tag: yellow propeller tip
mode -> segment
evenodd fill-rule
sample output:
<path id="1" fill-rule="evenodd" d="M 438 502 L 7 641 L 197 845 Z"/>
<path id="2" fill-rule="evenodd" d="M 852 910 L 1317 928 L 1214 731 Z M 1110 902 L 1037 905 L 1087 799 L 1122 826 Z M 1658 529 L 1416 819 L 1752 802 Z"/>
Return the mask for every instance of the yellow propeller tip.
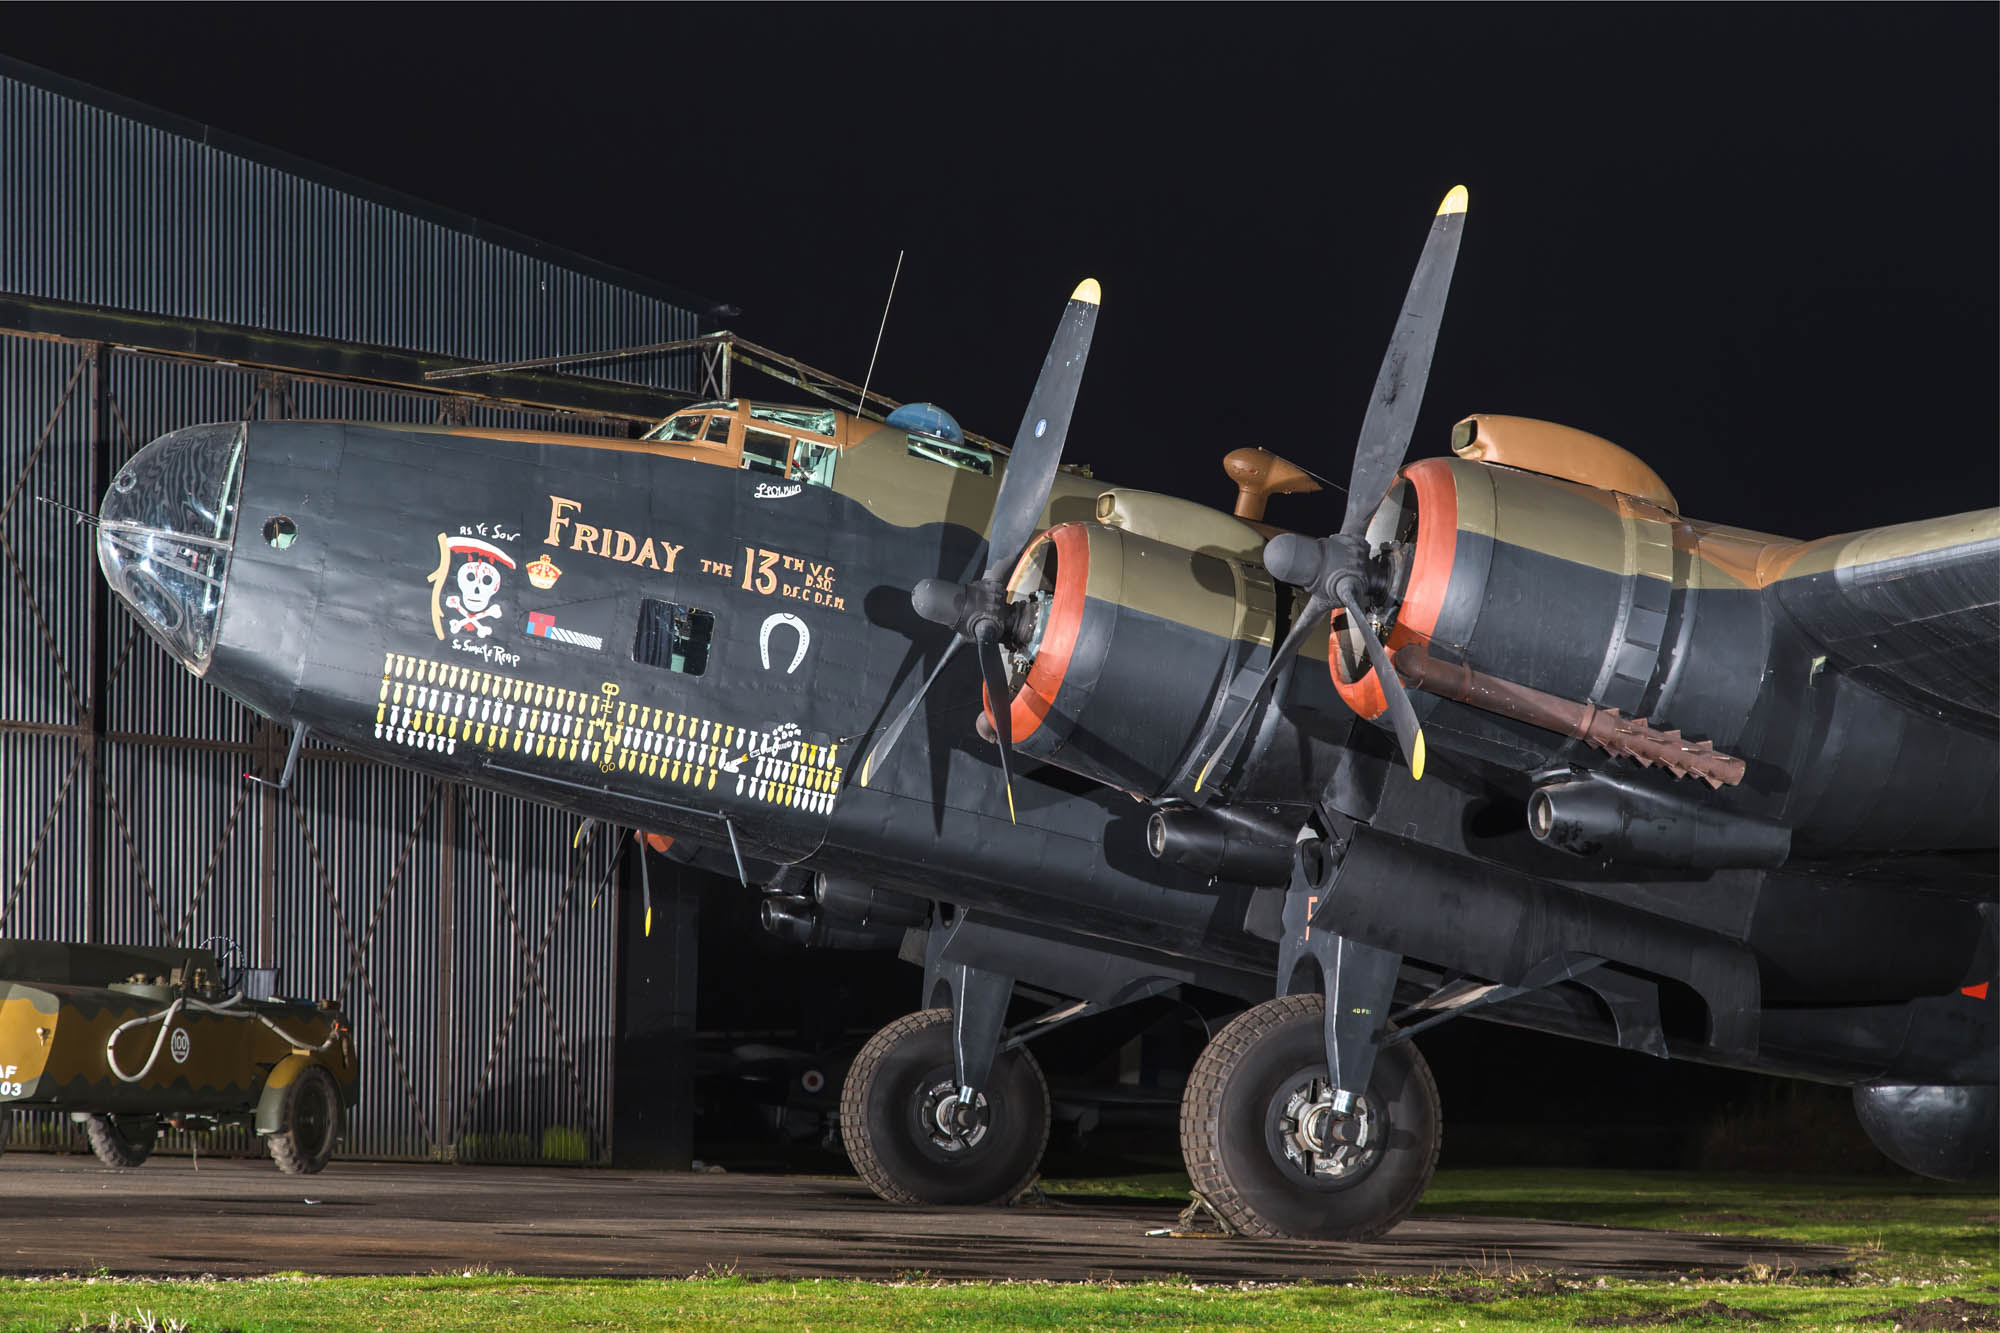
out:
<path id="1" fill-rule="evenodd" d="M 1011 783 L 1006 788 L 1010 819 L 1010 823 L 1018 824 L 1014 800 L 1011 789 Z"/>
<path id="2" fill-rule="evenodd" d="M 1425 768 L 1426 748 L 1423 734 L 1420 729 L 1416 735 L 1411 760 L 1411 769 L 1413 780 L 1421 780 Z"/>
<path id="3" fill-rule="evenodd" d="M 1101 286 L 1095 278 L 1086 278 L 1077 285 L 1070 299 L 1095 306 L 1101 304 Z"/>
<path id="4" fill-rule="evenodd" d="M 1438 216 L 1466 213 L 1468 207 L 1469 197 L 1466 187 L 1461 184 L 1452 188 L 1445 197 L 1437 211 Z"/>
<path id="5" fill-rule="evenodd" d="M 872 769 L 872 754 L 869 759 L 865 762 L 860 777 L 860 785 L 866 788 L 869 784 Z"/>
<path id="6" fill-rule="evenodd" d="M 649 906 L 646 910 L 644 924 L 644 935 L 649 938 L 650 936 L 652 921 L 652 910 Z"/>

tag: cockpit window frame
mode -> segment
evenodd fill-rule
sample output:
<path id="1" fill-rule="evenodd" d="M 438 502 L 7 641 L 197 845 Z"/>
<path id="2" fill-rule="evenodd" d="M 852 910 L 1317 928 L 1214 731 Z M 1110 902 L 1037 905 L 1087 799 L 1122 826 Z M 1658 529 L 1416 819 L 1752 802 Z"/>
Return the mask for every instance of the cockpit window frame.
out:
<path id="1" fill-rule="evenodd" d="M 717 400 L 692 404 L 676 411 L 645 432 L 641 439 L 646 442 L 705 448 L 727 447 L 741 405 L 739 400 Z M 695 430 L 691 436 L 670 438 L 667 432 L 674 422 L 695 419 Z M 725 436 L 720 442 L 712 437 L 717 423 L 725 423 Z"/>
<path id="2" fill-rule="evenodd" d="M 959 444 L 925 432 L 906 432 L 906 453 L 911 457 L 991 478 L 994 474 L 993 454 L 984 448 L 970 443 Z"/>
<path id="3" fill-rule="evenodd" d="M 811 435 L 827 440 L 834 440 L 839 416 L 832 408 L 801 407 L 776 404 L 759 405 L 753 404 L 749 410 L 749 420 L 777 427 L 799 435 Z"/>

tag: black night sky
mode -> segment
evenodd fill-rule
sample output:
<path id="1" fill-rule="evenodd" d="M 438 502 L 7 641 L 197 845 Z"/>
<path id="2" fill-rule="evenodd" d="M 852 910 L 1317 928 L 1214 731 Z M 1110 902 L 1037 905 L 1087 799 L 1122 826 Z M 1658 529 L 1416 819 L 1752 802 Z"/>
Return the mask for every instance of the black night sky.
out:
<path id="1" fill-rule="evenodd" d="M 1010 439 L 1063 300 L 1080 276 L 1099 276 L 1107 297 L 1068 452 L 1103 478 L 1225 502 L 1220 455 L 1253 442 L 1344 480 L 1361 413 L 1430 215 L 1451 184 L 1470 186 L 1472 210 L 1414 456 L 1444 452 L 1450 422 L 1472 410 L 1547 417 L 1612 437 L 1654 464 L 1693 516 L 1805 537 L 1995 503 L 1997 57 L 2000 11 L 1990 6 L 1285 6 L 36 7 L 13 5 L 0 32 L 4 53 L 737 307 L 745 336 L 860 380 L 899 248 L 908 250 L 875 377 L 891 396 L 941 402 L 977 431 Z M 1276 522 L 1337 525 L 1339 499 L 1279 501 Z"/>
<path id="2" fill-rule="evenodd" d="M 1010 439 L 1064 300 L 1079 277 L 1098 276 L 1106 299 L 1068 450 L 1104 478 L 1227 505 L 1222 454 L 1255 443 L 1343 480 L 1371 384 L 1433 210 L 1456 182 L 1472 192 L 1465 239 L 1413 457 L 1444 453 L 1450 423 L 1474 410 L 1545 417 L 1606 435 L 1652 463 L 1692 516 L 1803 538 L 2000 503 L 1996 416 L 1996 182 L 2000 177 L 2000 9 L 1992 5 L 1410 6 L 15 6 L 0 16 L 0 52 L 741 309 L 727 324 L 751 338 L 858 381 L 865 371 L 898 249 L 907 251 L 874 382 L 887 394 L 942 403 L 974 431 Z M 1455 1117 L 1483 1090 L 1492 1117 L 1697 1113 L 1726 1093 L 1709 1071 L 1447 1028 L 1431 1051 Z M 1325 531 L 1339 524 L 1335 495 L 1274 503 L 1273 521 Z M 808 994 L 826 959 L 791 964 Z"/>

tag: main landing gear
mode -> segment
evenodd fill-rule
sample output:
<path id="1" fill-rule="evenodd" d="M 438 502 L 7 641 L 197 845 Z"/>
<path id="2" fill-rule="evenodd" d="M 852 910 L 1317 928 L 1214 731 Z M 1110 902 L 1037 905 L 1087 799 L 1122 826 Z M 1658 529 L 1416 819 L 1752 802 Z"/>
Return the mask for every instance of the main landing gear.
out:
<path id="1" fill-rule="evenodd" d="M 1321 995 L 1289 995 L 1257 1006 L 1236 1017 L 1206 1046 L 1190 1074 L 1181 1109 L 1181 1147 L 1193 1187 L 1232 1228 L 1247 1235 L 1353 1241 L 1371 1239 L 1389 1230 L 1415 1207 L 1431 1177 L 1439 1150 L 1441 1115 L 1435 1084 L 1423 1057 L 1408 1043 L 1379 1050 L 1364 1092 L 1343 1102 L 1329 1074 L 1323 1034 L 1325 1001 Z"/>
<path id="2" fill-rule="evenodd" d="M 965 1098 L 954 1065 L 952 1011 L 941 1008 L 915 1012 L 883 1028 L 865 1045 L 849 1069 L 841 1100 L 841 1129 L 849 1157 L 863 1180 L 883 1199 L 904 1204 L 979 1205 L 1006 1203 L 1025 1189 L 1035 1176 L 1050 1132 L 1050 1098 L 1041 1070 L 1025 1046 L 998 1053 L 984 1085 Z"/>
<path id="3" fill-rule="evenodd" d="M 1277 974 L 1285 994 L 1240 1013 L 1212 1039 L 1192 1068 L 1183 1098 L 1180 1129 L 1185 1164 L 1197 1195 L 1235 1231 L 1252 1236 L 1354 1241 L 1379 1237 L 1409 1214 L 1429 1183 L 1439 1151 L 1441 1114 L 1435 1085 L 1422 1055 L 1387 1023 L 1402 960 L 1399 955 L 1311 926 L 1325 886 L 1297 874 L 1284 906 Z M 1009 1203 L 1033 1182 L 1049 1135 L 1050 1103 L 1046 1083 L 1024 1041 L 1069 1021 L 1211 977 L 1194 971 L 1163 976 L 1161 960 L 1126 959 L 1092 948 L 1016 934 L 960 915 L 935 921 L 926 944 L 926 993 L 937 1006 L 907 1016 L 877 1032 L 852 1063 L 841 1097 L 841 1128 L 848 1154 L 861 1177 L 882 1199 L 904 1204 L 987 1205 Z M 1025 973 L 1077 999 L 1009 1032 L 1003 1030 L 1015 976 Z"/>
<path id="4" fill-rule="evenodd" d="M 1179 1131 L 1192 1186 L 1235 1231 L 1251 1236 L 1356 1241 L 1380 1236 L 1411 1212 L 1429 1183 L 1439 1150 L 1442 1113 L 1430 1070 L 1417 1049 L 1407 1042 L 1378 1049 L 1363 1093 L 1342 1101 L 1329 1072 L 1324 1036 L 1325 1000 L 1314 994 L 1276 998 L 1240 1014 L 1217 1034 L 1194 1064 L 1183 1099 Z M 1051 1101 L 1040 1068 L 1024 1045 L 997 1052 L 990 1073 L 968 1102 L 955 1069 L 952 1010 L 939 1007 L 907 1015 L 876 1033 L 852 1063 L 841 1096 L 841 1126 L 847 1153 L 863 1181 L 887 1202 L 926 1205 L 994 1205 L 1009 1202 L 1033 1181 L 1048 1139 Z"/>

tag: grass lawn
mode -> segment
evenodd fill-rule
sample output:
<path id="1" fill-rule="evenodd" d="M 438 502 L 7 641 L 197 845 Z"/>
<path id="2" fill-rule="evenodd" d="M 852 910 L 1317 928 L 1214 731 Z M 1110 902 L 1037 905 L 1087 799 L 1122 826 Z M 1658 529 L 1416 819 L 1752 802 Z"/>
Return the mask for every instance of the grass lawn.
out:
<path id="1" fill-rule="evenodd" d="M 1674 1327 L 1892 1330 L 2000 1328 L 2000 1203 L 1989 1190 L 1879 1177 L 1831 1179 L 1549 1170 L 1441 1171 L 1423 1206 L 1424 1212 L 1537 1217 L 1585 1223 L 1765 1235 L 1845 1246 L 1856 1259 L 1851 1272 L 1813 1279 L 1763 1271 L 1706 1281 L 1580 1283 L 1526 1270 L 1497 1278 L 1453 1274 L 1249 1289 L 1188 1283 L 1049 1284 L 748 1280 L 729 1276 L 663 1281 L 548 1279 L 489 1273 L 408 1278 L 322 1278 L 300 1275 L 225 1282 L 62 1279 L 0 1280 L 0 1330 L 177 1327 L 193 1331 L 529 1328 L 581 1330 L 751 1328 L 1353 1328 L 1435 1333 L 1496 1329 L 1562 1329 L 1668 1322 Z M 1186 1181 L 1164 1174 L 1121 1181 L 1046 1181 L 1049 1193 L 1175 1196 Z"/>

